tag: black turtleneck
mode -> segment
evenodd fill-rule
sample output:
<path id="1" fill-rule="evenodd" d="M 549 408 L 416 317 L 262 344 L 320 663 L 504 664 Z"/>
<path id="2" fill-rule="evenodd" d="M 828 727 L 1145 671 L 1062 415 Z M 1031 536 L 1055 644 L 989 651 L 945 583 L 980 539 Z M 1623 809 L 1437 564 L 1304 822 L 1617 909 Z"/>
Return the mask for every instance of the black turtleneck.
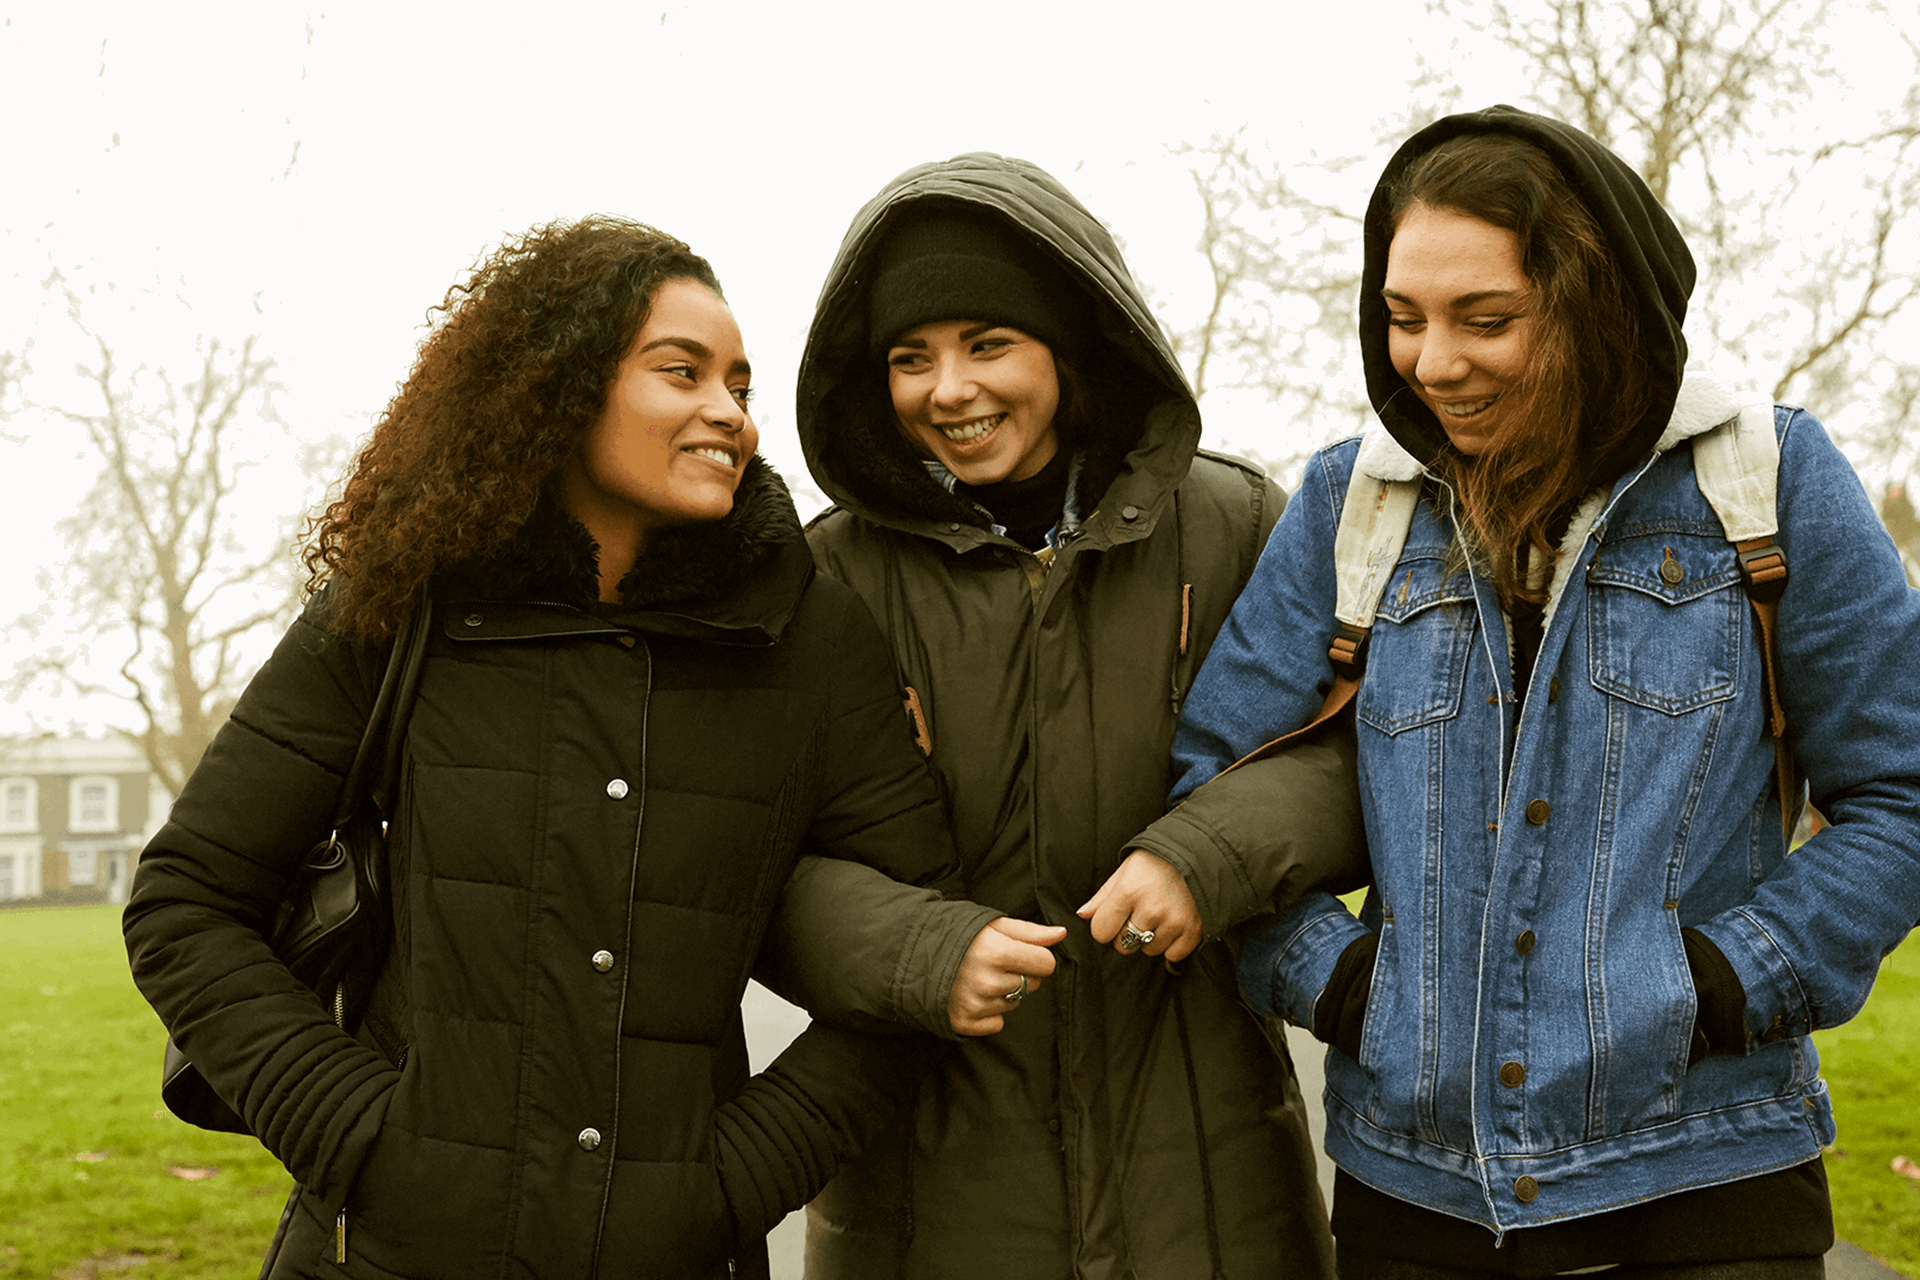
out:
<path id="1" fill-rule="evenodd" d="M 976 486 L 956 482 L 955 492 L 979 505 L 990 513 L 995 523 L 1004 527 L 1009 537 L 1029 550 L 1038 550 L 1046 545 L 1046 536 L 1058 522 L 1064 507 L 1072 457 L 1067 450 L 1057 449 L 1053 457 L 1038 473 L 1026 479 Z"/>

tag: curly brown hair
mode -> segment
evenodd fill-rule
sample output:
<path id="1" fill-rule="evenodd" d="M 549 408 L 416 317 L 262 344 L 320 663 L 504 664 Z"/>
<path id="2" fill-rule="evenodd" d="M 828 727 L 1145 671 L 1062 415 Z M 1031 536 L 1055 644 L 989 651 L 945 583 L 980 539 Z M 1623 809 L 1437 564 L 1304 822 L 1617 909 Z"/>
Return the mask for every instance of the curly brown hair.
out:
<path id="1" fill-rule="evenodd" d="M 548 483 L 601 413 L 621 361 L 644 323 L 654 294 L 668 280 L 692 278 L 721 293 L 713 268 L 678 239 L 636 221 L 602 216 L 535 226 L 479 261 L 433 310 L 438 315 L 411 371 L 354 462 L 339 499 L 310 522 L 303 557 L 309 593 L 327 585 L 330 625 L 342 635 L 369 637 L 391 634 L 422 586 L 437 570 L 496 554 L 527 524 Z"/>
<path id="2" fill-rule="evenodd" d="M 1479 457 L 1442 454 L 1436 469 L 1456 490 L 1474 542 L 1485 557 L 1502 599 L 1542 601 L 1546 590 L 1527 575 L 1529 547 L 1540 550 L 1549 566 L 1559 555 L 1549 532 L 1582 496 L 1623 469 L 1634 428 L 1652 404 L 1652 375 L 1624 279 L 1596 220 L 1543 149 L 1528 141 L 1501 134 L 1476 134 L 1453 138 L 1425 154 L 1402 174 L 1391 192 L 1394 227 L 1415 205 L 1456 211 L 1513 231 L 1519 241 L 1522 270 L 1532 287 L 1537 336 L 1526 373 L 1527 411 L 1499 430 Z"/>

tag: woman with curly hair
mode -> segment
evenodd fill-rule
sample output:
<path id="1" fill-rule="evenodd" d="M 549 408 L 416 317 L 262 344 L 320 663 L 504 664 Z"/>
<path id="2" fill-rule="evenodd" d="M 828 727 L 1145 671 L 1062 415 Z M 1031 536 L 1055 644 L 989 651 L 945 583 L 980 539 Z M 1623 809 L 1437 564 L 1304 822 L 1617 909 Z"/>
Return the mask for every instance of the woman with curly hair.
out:
<path id="1" fill-rule="evenodd" d="M 748 358 L 710 267 L 679 241 L 640 224 L 603 218 L 536 228 L 497 251 L 449 293 L 417 362 L 310 539 L 308 606 L 243 696 L 142 859 L 124 924 L 135 980 L 207 1081 L 298 1180 L 264 1276 L 764 1276 L 764 1231 L 818 1190 L 911 1082 L 924 1040 L 811 1027 L 766 1071 L 749 1076 L 739 1002 L 802 846 L 925 886 L 952 872 L 952 850 L 937 795 L 900 710 L 885 643 L 854 594 L 817 573 L 785 488 L 755 452 Z M 304 852 L 324 831 L 398 627 L 430 591 L 431 624 L 389 839 L 392 940 L 359 1027 L 343 1029 L 275 957 L 262 936 Z M 793 937 L 823 934 L 831 918 L 788 921 Z"/>

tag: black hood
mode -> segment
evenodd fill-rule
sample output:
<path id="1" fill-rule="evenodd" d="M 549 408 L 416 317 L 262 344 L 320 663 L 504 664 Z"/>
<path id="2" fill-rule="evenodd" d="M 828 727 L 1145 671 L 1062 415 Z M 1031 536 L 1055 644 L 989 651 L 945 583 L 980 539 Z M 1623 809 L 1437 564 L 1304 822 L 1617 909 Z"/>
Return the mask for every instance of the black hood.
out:
<path id="1" fill-rule="evenodd" d="M 1388 356 L 1386 307 L 1382 295 L 1391 236 L 1391 188 L 1413 161 L 1447 140 L 1466 134 L 1492 133 L 1513 135 L 1543 148 L 1596 219 L 1623 273 L 1630 303 L 1637 308 L 1644 351 L 1653 373 L 1652 404 L 1631 438 L 1631 454 L 1644 454 L 1654 446 L 1670 415 L 1686 362 L 1687 348 L 1681 327 L 1695 279 L 1694 261 L 1676 225 L 1632 168 L 1592 137 L 1565 123 L 1500 104 L 1480 111 L 1445 117 L 1412 136 L 1391 158 L 1374 192 L 1364 223 L 1364 264 L 1359 305 L 1359 324 L 1367 387 L 1376 412 L 1393 438 L 1425 467 L 1453 447 L 1431 411 L 1408 391 Z"/>
<path id="2" fill-rule="evenodd" d="M 938 204 L 1001 221 L 1057 265 L 1087 295 L 1093 330 L 1070 345 L 1082 375 L 1122 409 L 1101 419 L 1098 438 L 1079 442 L 1089 455 L 1082 490 L 1109 496 L 1102 509 L 1126 505 L 1153 514 L 1186 474 L 1201 436 L 1198 409 L 1170 344 L 1107 229 L 1054 178 L 1030 162 L 987 153 L 971 153 L 907 170 L 857 212 L 822 289 L 798 375 L 796 423 L 807 462 L 819 486 L 837 505 L 877 522 L 934 535 L 963 548 L 986 538 L 979 510 L 931 481 L 884 406 L 885 368 L 868 347 L 866 302 L 875 252 L 902 213 Z M 1137 518 L 1123 525 L 1088 519 L 1082 534 L 1095 541 L 1143 536 L 1153 520 Z"/>

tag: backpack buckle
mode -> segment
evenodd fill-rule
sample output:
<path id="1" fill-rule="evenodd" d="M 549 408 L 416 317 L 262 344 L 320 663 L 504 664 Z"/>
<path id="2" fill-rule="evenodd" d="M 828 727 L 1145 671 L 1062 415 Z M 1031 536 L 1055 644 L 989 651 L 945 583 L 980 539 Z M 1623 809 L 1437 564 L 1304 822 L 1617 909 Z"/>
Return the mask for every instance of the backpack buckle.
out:
<path id="1" fill-rule="evenodd" d="M 1761 545 L 1737 551 L 1737 562 L 1744 590 L 1750 599 L 1758 603 L 1772 603 L 1778 601 L 1784 593 L 1789 577 L 1787 559 L 1783 551 L 1769 539 Z"/>
<path id="2" fill-rule="evenodd" d="M 1364 673 L 1370 641 L 1370 629 L 1341 622 L 1333 634 L 1329 649 L 1329 658 L 1337 674 L 1345 678 L 1358 681 Z"/>

